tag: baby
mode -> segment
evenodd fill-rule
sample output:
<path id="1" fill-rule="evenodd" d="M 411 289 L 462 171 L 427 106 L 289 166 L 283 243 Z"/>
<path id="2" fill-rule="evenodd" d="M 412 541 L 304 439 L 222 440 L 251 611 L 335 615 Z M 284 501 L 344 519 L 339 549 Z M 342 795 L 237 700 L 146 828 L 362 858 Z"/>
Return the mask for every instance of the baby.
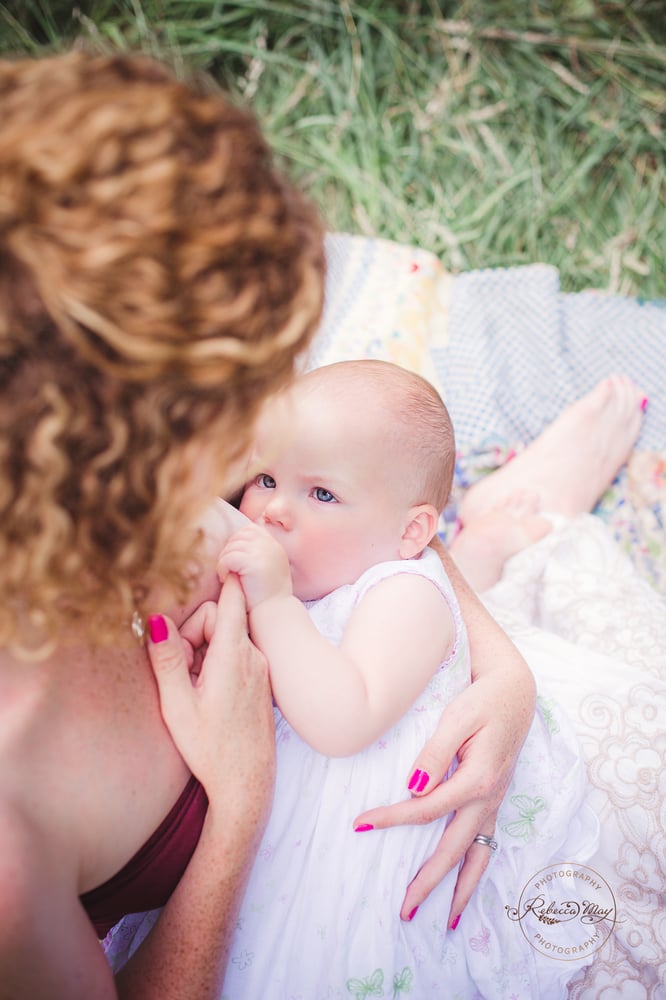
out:
<path id="1" fill-rule="evenodd" d="M 417 997 L 560 997 L 565 983 L 590 958 L 558 963 L 534 950 L 508 915 L 528 877 L 556 857 L 584 862 L 596 846 L 597 822 L 582 805 L 584 779 L 575 739 L 555 708 L 535 719 L 499 817 L 494 857 L 465 912 L 464 928 L 447 932 L 447 917 L 456 876 L 453 871 L 410 921 L 398 919 L 404 887 L 435 848 L 446 821 L 369 833 L 351 824 L 369 803 L 392 802 L 403 795 L 402 777 L 438 723 L 443 707 L 471 681 L 468 639 L 452 588 L 431 543 L 450 489 L 455 455 L 454 437 L 447 411 L 435 390 L 421 378 L 382 361 L 343 362 L 313 371 L 297 381 L 287 397 L 273 402 L 260 422 L 241 510 L 253 522 L 235 533 L 220 554 L 219 575 L 238 574 L 245 594 L 251 637 L 268 659 L 277 710 L 278 775 L 273 812 L 250 880 L 228 966 L 223 996 L 239 1000 L 398 995 L 410 992 Z M 416 794 L 426 787 L 429 775 L 415 771 L 408 788 Z"/>
<path id="2" fill-rule="evenodd" d="M 238 573 L 246 596 L 252 638 L 269 660 L 274 697 L 283 715 L 311 747 L 330 756 L 348 756 L 370 745 L 401 718 L 452 651 L 460 630 L 457 611 L 438 557 L 428 548 L 451 487 L 455 452 L 453 431 L 446 409 L 431 385 L 385 362 L 341 363 L 317 370 L 298 381 L 289 398 L 268 409 L 259 428 L 251 464 L 259 470 L 246 487 L 239 509 L 254 523 L 232 537 L 218 563 L 219 574 Z M 470 681 L 465 667 L 463 685 Z"/>

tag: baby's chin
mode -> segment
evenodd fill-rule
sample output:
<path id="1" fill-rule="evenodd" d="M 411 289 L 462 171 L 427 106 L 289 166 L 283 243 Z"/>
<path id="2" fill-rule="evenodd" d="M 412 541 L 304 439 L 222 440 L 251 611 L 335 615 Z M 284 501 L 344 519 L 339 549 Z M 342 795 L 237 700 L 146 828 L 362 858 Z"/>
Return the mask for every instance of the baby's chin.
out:
<path id="1" fill-rule="evenodd" d="M 314 575 L 308 572 L 302 573 L 290 558 L 290 568 L 292 579 L 292 587 L 294 595 L 303 603 L 319 600 L 337 588 L 337 584 L 327 579 L 322 578 L 321 573 Z"/>
<path id="2" fill-rule="evenodd" d="M 294 596 L 303 603 L 319 600 L 331 591 L 327 591 L 310 587 L 305 588 L 294 585 L 293 590 Z"/>
<path id="3" fill-rule="evenodd" d="M 334 591 L 348 584 L 355 582 L 353 579 L 328 580 L 315 580 L 299 581 L 297 575 L 294 574 L 292 566 L 292 587 L 294 595 L 303 603 L 320 600 L 332 593 Z"/>
<path id="4" fill-rule="evenodd" d="M 294 562 L 292 558 L 288 559 L 292 578 L 292 589 L 294 596 L 304 603 L 320 600 L 342 587 L 353 585 L 367 572 L 379 562 L 384 561 L 394 561 L 400 559 L 400 554 L 390 549 L 380 558 L 363 560 L 359 559 L 355 565 L 345 565 L 324 567 L 323 573 L 321 567 L 313 567 L 314 573 L 308 572 L 307 566 L 303 572 Z"/>

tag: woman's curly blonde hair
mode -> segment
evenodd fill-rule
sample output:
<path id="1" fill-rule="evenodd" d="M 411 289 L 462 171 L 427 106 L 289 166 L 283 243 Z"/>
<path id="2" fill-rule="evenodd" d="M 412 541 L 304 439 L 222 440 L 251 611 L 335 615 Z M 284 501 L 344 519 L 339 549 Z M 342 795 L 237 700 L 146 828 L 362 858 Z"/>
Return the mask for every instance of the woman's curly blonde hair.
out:
<path id="1" fill-rule="evenodd" d="M 0 643 L 26 653 L 39 634 L 39 644 L 52 643 L 70 626 L 86 622 L 87 634 L 107 635 L 130 615 L 149 587 L 159 580 L 184 597 L 192 572 L 193 521 L 206 496 L 197 498 L 191 479 L 198 445 L 219 444 L 218 482 L 247 446 L 260 403 L 288 380 L 319 319 L 323 297 L 323 233 L 316 213 L 276 169 L 254 119 L 211 88 L 179 81 L 167 67 L 140 55 L 95 56 L 78 52 L 46 59 L 0 62 Z"/>

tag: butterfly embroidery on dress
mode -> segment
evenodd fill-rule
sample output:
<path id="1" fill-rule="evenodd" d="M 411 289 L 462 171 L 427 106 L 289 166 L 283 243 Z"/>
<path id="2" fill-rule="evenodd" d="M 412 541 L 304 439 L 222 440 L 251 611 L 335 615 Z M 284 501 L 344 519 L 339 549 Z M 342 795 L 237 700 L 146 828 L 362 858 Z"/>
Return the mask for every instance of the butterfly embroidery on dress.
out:
<path id="1" fill-rule="evenodd" d="M 384 996 L 383 988 L 384 980 L 384 972 L 380 969 L 376 969 L 371 976 L 361 980 L 353 978 L 348 980 L 346 984 L 347 991 L 355 997 L 355 1000 L 365 1000 L 369 997 L 380 997 Z"/>
<path id="2" fill-rule="evenodd" d="M 400 994 L 411 992 L 411 987 L 413 983 L 413 975 L 412 970 L 408 967 L 404 967 L 400 974 L 395 973 L 393 979 L 393 997 L 396 998 L 400 996 Z"/>
<path id="3" fill-rule="evenodd" d="M 546 801 L 541 797 L 533 798 L 523 794 L 512 796 L 510 800 L 519 812 L 519 819 L 513 821 L 502 827 L 503 831 L 516 838 L 528 841 L 533 834 L 535 818 L 546 806 Z"/>

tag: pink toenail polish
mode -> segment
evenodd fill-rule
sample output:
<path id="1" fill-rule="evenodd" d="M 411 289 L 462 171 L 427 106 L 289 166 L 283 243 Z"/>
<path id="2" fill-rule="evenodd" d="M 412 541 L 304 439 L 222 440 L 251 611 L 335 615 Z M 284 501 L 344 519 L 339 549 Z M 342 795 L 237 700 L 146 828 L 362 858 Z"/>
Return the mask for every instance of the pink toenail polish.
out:
<path id="1" fill-rule="evenodd" d="M 459 915 L 455 917 L 450 926 L 450 930 L 455 930 L 457 927 L 459 923 L 461 915 L 459 913 Z"/>
<path id="2" fill-rule="evenodd" d="M 372 824 L 364 823 L 365 824 L 360 824 L 354 828 L 355 832 L 364 832 L 369 831 L 374 829 L 374 826 Z"/>
<path id="3" fill-rule="evenodd" d="M 643 398 L 640 405 L 640 409 L 644 412 L 646 411 L 649 403 L 649 401 L 648 397 L 643 397 Z"/>
<path id="4" fill-rule="evenodd" d="M 412 910 L 408 916 L 407 920 L 411 922 L 416 914 L 418 910 L 418 906 Z"/>

